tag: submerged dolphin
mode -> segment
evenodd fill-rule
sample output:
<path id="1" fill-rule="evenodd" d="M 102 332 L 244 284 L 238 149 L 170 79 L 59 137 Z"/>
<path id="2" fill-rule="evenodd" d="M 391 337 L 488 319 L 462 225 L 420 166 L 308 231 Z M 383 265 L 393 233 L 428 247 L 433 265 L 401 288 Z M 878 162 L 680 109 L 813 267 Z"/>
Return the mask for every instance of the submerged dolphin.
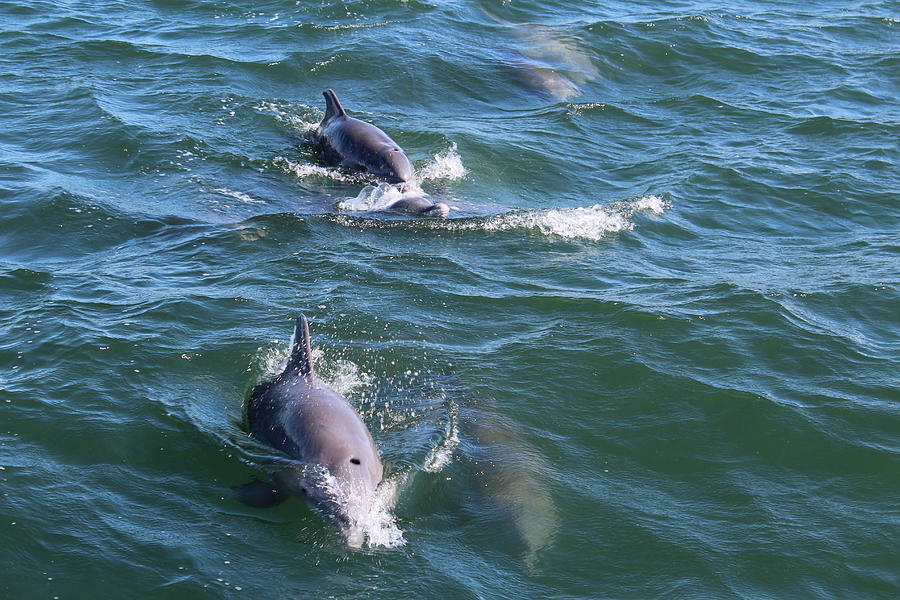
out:
<path id="1" fill-rule="evenodd" d="M 347 115 L 336 95 L 330 88 L 323 92 L 326 102 L 326 113 L 314 135 L 314 143 L 328 162 L 346 168 L 366 171 L 393 183 L 405 182 L 412 179 L 414 171 L 411 163 L 401 148 L 381 130 L 375 126 Z"/>
<path id="2" fill-rule="evenodd" d="M 516 48 L 507 62 L 507 66 L 512 68 L 516 78 L 526 86 L 549 95 L 557 100 L 565 101 L 582 93 L 579 85 L 595 80 L 600 74 L 578 37 L 564 31 L 557 26 L 534 24 L 515 24 L 500 18 L 481 5 L 481 11 L 490 19 L 508 29 L 516 40 Z"/>
<path id="3" fill-rule="evenodd" d="M 250 434 L 256 439 L 283 452 L 297 462 L 277 472 L 271 482 L 256 481 L 234 489 L 243 502 L 260 507 L 272 506 L 285 500 L 291 493 L 304 498 L 328 520 L 337 525 L 347 545 L 358 547 L 364 542 L 363 521 L 371 510 L 376 489 L 383 477 L 383 466 L 370 433 L 354 408 L 340 395 L 316 377 L 313 370 L 308 324 L 304 315 L 297 318 L 290 357 L 284 370 L 273 381 L 259 385 L 252 392 L 246 409 Z"/>
<path id="4" fill-rule="evenodd" d="M 421 196 L 405 196 L 388 206 L 386 210 L 407 212 L 427 216 L 433 216 L 446 217 L 449 213 L 449 205 L 442 203 L 435 203 Z"/>

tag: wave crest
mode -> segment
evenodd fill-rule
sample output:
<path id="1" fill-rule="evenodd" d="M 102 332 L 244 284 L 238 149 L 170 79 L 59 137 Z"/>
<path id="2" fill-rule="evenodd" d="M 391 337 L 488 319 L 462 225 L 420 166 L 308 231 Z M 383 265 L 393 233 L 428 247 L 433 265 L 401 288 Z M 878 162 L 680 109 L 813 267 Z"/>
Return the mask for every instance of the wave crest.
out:
<path id="1" fill-rule="evenodd" d="M 661 195 L 646 195 L 634 199 L 606 205 L 595 205 L 583 207 L 512 211 L 487 217 L 470 217 L 457 219 L 390 221 L 367 218 L 351 217 L 347 215 L 324 216 L 346 226 L 385 228 L 410 228 L 455 231 L 479 231 L 498 232 L 522 229 L 535 230 L 545 235 L 571 239 L 599 240 L 609 234 L 634 229 L 633 216 L 639 213 L 664 214 L 669 204 Z"/>

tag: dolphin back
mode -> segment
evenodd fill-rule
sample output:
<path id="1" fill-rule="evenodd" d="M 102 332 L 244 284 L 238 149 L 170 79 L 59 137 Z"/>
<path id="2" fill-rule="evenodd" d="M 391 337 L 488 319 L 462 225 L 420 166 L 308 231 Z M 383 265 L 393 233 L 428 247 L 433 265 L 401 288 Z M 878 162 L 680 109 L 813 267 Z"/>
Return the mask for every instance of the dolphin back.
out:
<path id="1" fill-rule="evenodd" d="M 323 92 L 326 102 L 326 113 L 322 123 L 324 123 L 335 117 L 345 116 L 346 113 L 335 93 L 332 89 L 329 88 Z"/>
<path id="2" fill-rule="evenodd" d="M 301 313 L 297 319 L 293 336 L 291 352 L 286 371 L 291 371 L 296 372 L 303 376 L 309 376 L 313 374 L 311 346 L 310 345 L 310 337 L 307 318 Z"/>

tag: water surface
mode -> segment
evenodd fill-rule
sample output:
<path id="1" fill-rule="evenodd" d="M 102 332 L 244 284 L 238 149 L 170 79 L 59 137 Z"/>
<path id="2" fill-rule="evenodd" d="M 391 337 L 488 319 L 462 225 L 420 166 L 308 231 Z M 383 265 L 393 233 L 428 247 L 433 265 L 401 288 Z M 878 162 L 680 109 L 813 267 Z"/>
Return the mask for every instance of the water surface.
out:
<path id="1" fill-rule="evenodd" d="M 12 598 L 158 597 L 163 598 L 896 598 L 900 593 L 897 498 L 900 493 L 898 155 L 898 16 L 896 3 L 648 2 L 275 1 L 28 2 L 0 0 L 0 538 L 0 596 Z M 241 425 L 245 396 L 282 361 L 297 313 L 309 315 L 319 371 L 359 409 L 380 447 L 396 502 L 382 506 L 363 550 L 347 549 L 332 529 L 296 499 L 268 511 L 241 506 L 227 488 L 260 476 L 271 455 L 248 439 Z M 373 213 L 366 178 L 322 166 L 301 143 L 325 112 L 321 91 L 334 88 L 351 114 L 377 124 L 402 145 L 416 166 L 422 191 L 454 207 L 448 220 Z"/>

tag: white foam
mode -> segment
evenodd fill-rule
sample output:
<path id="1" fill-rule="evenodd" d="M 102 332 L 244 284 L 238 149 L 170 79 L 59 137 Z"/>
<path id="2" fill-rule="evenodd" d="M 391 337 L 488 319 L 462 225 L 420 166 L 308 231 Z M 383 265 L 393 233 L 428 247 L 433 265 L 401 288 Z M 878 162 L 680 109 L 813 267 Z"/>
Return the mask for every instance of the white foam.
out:
<path id="1" fill-rule="evenodd" d="M 468 172 L 464 166 L 461 157 L 456 151 L 456 144 L 454 143 L 450 148 L 433 156 L 433 162 L 428 162 L 417 171 L 416 175 L 417 181 L 422 181 L 439 179 L 450 180 L 458 180 L 464 178 Z"/>
<path id="2" fill-rule="evenodd" d="M 430 220 L 426 222 L 417 222 L 415 226 L 452 231 L 485 231 L 492 232 L 525 229 L 535 230 L 545 235 L 571 239 L 584 239 L 596 241 L 610 234 L 633 229 L 635 225 L 632 219 L 636 213 L 650 213 L 661 216 L 670 205 L 661 196 L 649 195 L 631 200 L 605 205 L 556 209 L 511 211 L 487 217 L 474 217 L 458 219 Z M 378 227 L 387 226 L 383 221 L 362 222 L 339 215 L 334 222 L 353 227 L 365 226 Z M 367 192 L 351 202 L 365 202 L 369 196 Z M 362 208 L 358 210 L 372 210 Z"/>
<path id="3" fill-rule="evenodd" d="M 273 161 L 274 166 L 281 169 L 286 173 L 292 174 L 301 179 L 312 176 L 325 177 L 339 181 L 350 182 L 355 182 L 358 178 L 344 173 L 336 169 L 328 168 L 306 163 L 297 163 L 283 157 L 276 157 Z"/>
<path id="4" fill-rule="evenodd" d="M 638 212 L 651 212 L 658 215 L 663 214 L 667 205 L 662 196 L 648 195 L 630 201 L 620 202 L 609 206 L 595 205 L 588 207 L 581 207 L 512 212 L 498 215 L 482 220 L 459 222 L 453 222 L 450 228 L 464 230 L 505 231 L 516 229 L 533 229 L 549 236 L 556 236 L 569 239 L 581 238 L 596 241 L 609 234 L 634 229 L 634 223 L 630 219 Z"/>
<path id="5" fill-rule="evenodd" d="M 653 195 L 645 195 L 634 200 L 630 203 L 631 213 L 632 215 L 638 212 L 651 212 L 656 215 L 663 215 L 668 205 L 663 196 Z"/>
<path id="6" fill-rule="evenodd" d="M 614 233 L 633 228 L 633 223 L 620 214 L 608 210 L 600 204 L 585 208 L 554 209 L 539 211 L 503 215 L 489 219 L 485 228 L 490 231 L 499 231 L 517 228 L 537 229 L 545 235 L 554 235 L 566 238 L 582 238 L 592 240 L 598 240 L 610 233 Z"/>

